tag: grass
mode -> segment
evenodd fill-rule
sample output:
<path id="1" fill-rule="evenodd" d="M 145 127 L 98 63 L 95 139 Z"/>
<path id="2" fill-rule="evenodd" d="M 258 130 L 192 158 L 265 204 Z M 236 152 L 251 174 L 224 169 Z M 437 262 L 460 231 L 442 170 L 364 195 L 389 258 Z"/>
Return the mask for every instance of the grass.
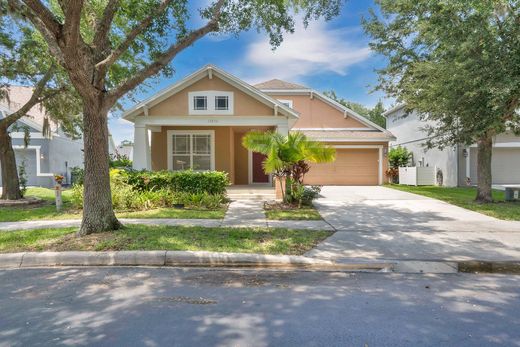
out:
<path id="1" fill-rule="evenodd" d="M 300 255 L 311 249 L 318 243 L 333 233 L 326 231 L 315 231 L 257 228 L 225 228 L 185 227 L 130 225 L 119 231 L 98 233 L 82 237 L 75 237 L 76 228 L 47 229 L 16 231 L 0 233 L 0 253 L 30 251 L 106 251 L 129 250 L 179 250 L 233 252 L 270 254 L 283 254 Z"/>
<path id="2" fill-rule="evenodd" d="M 321 220 L 322 218 L 318 211 L 312 206 L 308 207 L 308 206 L 300 208 L 290 205 L 285 205 L 278 203 L 276 204 L 264 205 L 264 209 L 267 219 L 272 220 Z"/>
<path id="3" fill-rule="evenodd" d="M 4 207 L 0 208 L 0 222 L 4 222 L 36 220 L 80 219 L 82 216 L 82 211 L 73 208 L 71 201 L 71 190 L 64 190 L 62 194 L 63 204 L 62 212 L 57 212 L 54 203 L 54 190 L 46 188 L 29 188 L 25 196 L 33 196 L 38 197 L 44 200 L 43 205 L 35 205 L 16 207 Z M 223 208 L 217 210 L 195 209 L 158 208 L 158 209 L 139 211 L 129 211 L 115 213 L 120 218 L 160 218 L 183 219 L 222 219 L 227 209 Z"/>
<path id="4" fill-rule="evenodd" d="M 520 221 L 520 203 L 516 202 L 504 202 L 504 191 L 493 190 L 492 194 L 495 202 L 486 204 L 474 202 L 476 194 L 476 188 L 470 187 L 448 187 L 426 186 L 422 186 L 388 185 L 388 187 L 399 190 L 417 194 L 437 199 L 474 211 L 504 220 L 511 220 Z"/>

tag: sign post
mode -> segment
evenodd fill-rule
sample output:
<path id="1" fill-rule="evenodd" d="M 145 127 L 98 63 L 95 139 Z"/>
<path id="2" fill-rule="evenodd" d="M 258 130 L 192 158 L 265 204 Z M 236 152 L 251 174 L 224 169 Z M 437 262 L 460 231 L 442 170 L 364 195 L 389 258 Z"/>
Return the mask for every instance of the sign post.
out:
<path id="1" fill-rule="evenodd" d="M 63 204 L 62 197 L 62 184 L 64 177 L 64 176 L 55 173 L 54 178 L 56 183 L 55 188 L 55 197 L 56 209 L 59 213 L 60 212 Z"/>

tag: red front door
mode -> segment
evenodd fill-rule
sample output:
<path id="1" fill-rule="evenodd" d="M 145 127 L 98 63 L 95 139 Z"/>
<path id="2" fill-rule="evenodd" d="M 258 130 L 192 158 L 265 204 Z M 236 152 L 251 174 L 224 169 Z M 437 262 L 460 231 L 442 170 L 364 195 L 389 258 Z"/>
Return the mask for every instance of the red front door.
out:
<path id="1" fill-rule="evenodd" d="M 252 155 L 252 182 L 255 183 L 268 183 L 269 181 L 269 176 L 265 173 L 263 169 L 262 164 L 266 157 L 264 154 L 253 152 Z"/>

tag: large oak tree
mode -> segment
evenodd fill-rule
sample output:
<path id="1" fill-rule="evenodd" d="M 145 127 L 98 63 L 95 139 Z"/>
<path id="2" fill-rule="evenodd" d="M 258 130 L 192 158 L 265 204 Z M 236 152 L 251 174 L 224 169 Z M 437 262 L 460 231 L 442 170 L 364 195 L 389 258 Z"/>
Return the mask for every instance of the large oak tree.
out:
<path id="1" fill-rule="evenodd" d="M 416 110 L 421 118 L 431 122 L 428 131 L 430 140 L 428 145 L 442 147 L 457 144 L 469 145 L 477 143 L 478 149 L 477 169 L 478 177 L 477 201 L 491 202 L 491 161 L 493 138 L 505 131 L 520 132 L 519 102 L 520 98 L 520 2 L 516 0 L 459 0 L 437 1 L 395 0 L 378 0 L 381 16 L 372 11 L 371 17 L 364 21 L 365 30 L 373 37 L 371 48 L 389 58 L 387 66 L 379 71 L 379 88 L 406 104 L 406 113 Z"/>
<path id="2" fill-rule="evenodd" d="M 217 0 L 200 10 L 198 15 L 205 23 L 198 27 L 192 28 L 190 14 L 190 3 L 185 0 L 4 0 L 8 2 L 12 11 L 24 16 L 38 29 L 46 40 L 52 54 L 69 75 L 72 83 L 83 100 L 84 146 L 85 155 L 84 204 L 83 217 L 80 234 L 88 234 L 93 232 L 118 229 L 120 224 L 113 213 L 108 171 L 108 141 L 107 114 L 117 101 L 143 83 L 147 78 L 162 73 L 171 73 L 170 62 L 176 55 L 206 35 L 212 33 L 238 33 L 252 28 L 265 31 L 270 37 L 271 45 L 276 46 L 282 41 L 282 32 L 291 32 L 295 29 L 292 14 L 296 13 L 303 17 L 304 22 L 319 18 L 329 19 L 339 13 L 341 0 Z"/>

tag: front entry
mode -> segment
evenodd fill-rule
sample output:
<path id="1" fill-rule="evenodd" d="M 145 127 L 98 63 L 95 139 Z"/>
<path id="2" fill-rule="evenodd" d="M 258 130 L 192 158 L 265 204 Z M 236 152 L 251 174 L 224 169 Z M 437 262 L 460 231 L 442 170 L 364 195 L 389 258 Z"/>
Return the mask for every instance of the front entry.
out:
<path id="1" fill-rule="evenodd" d="M 252 155 L 252 183 L 268 183 L 269 181 L 269 176 L 264 172 L 262 164 L 266 157 L 264 154 L 253 152 Z"/>

